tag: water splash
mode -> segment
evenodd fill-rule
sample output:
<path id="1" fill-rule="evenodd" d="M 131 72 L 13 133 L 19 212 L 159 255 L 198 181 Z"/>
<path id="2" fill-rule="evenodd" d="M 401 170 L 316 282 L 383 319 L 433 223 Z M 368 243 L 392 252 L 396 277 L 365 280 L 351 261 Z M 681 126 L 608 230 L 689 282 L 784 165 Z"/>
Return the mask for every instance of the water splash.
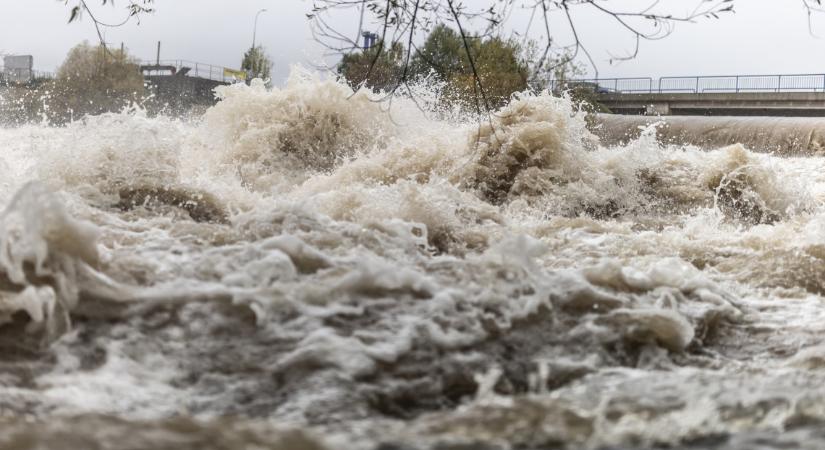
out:
<path id="1" fill-rule="evenodd" d="M 92 117 L 61 128 L 32 125 L 0 130 L 0 198 L 7 207 L 0 219 L 0 347 L 13 356 L 0 362 L 0 408 L 9 434 L 54 448 L 63 429 L 113 448 L 99 430 L 129 430 L 149 447 L 163 447 L 184 426 L 193 442 L 206 443 L 216 428 L 233 443 L 290 442 L 309 448 L 379 448 L 382 443 L 413 448 L 671 446 L 705 443 L 711 448 L 748 448 L 753 439 L 783 430 L 789 442 L 821 442 L 821 340 L 825 276 L 822 272 L 825 163 L 817 157 L 789 158 L 753 152 L 741 144 L 705 151 L 689 145 L 657 143 L 653 127 L 624 146 L 603 146 L 568 101 L 543 94 L 521 96 L 480 124 L 397 100 L 390 116 L 372 93 L 297 73 L 283 90 L 241 85 L 220 89 L 221 102 L 196 122 L 147 117 L 136 111 Z M 271 423 L 288 424 L 300 432 L 275 427 Z"/>

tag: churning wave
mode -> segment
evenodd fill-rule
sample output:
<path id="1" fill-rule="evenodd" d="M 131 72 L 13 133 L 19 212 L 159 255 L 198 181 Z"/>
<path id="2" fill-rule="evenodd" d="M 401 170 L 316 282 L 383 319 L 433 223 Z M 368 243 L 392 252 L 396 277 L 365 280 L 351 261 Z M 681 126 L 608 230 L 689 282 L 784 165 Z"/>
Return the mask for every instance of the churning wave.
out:
<path id="1" fill-rule="evenodd" d="M 374 93 L 296 73 L 282 90 L 240 85 L 218 88 L 221 101 L 194 124 L 135 112 L 89 117 L 61 128 L 32 125 L 0 130 L 0 344 L 0 444 L 17 448 L 63 448 L 68 435 L 79 448 L 237 448 L 254 445 L 282 448 L 601 448 L 606 446 L 752 448 L 755 441 L 786 445 L 825 441 L 823 307 L 825 288 L 825 164 L 817 157 L 784 158 L 739 145 L 704 151 L 689 145 L 657 143 L 654 126 L 624 145 L 606 146 L 588 131 L 586 118 L 565 98 L 524 94 L 482 121 L 422 109 L 398 98 L 389 113 Z M 111 436 L 129 433 L 134 441 L 126 446 Z"/>

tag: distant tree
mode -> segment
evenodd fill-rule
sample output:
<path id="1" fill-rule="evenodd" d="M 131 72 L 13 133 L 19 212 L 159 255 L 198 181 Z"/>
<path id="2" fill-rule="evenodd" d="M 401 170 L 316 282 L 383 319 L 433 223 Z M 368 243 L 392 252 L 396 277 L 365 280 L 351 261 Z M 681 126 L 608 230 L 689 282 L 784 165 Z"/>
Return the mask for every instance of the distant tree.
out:
<path id="1" fill-rule="evenodd" d="M 560 59 L 561 62 L 554 63 L 552 70 L 553 79 L 563 83 L 569 80 L 575 79 L 585 75 L 586 71 L 585 67 L 580 63 L 572 60 L 569 54 L 563 54 Z"/>
<path id="2" fill-rule="evenodd" d="M 66 58 L 58 70 L 50 88 L 52 96 L 49 106 L 50 113 L 55 121 L 62 122 L 88 114 L 97 114 L 121 110 L 132 103 L 141 101 L 144 95 L 144 79 L 139 70 L 139 62 L 125 51 L 110 52 L 101 46 L 83 42 L 70 50 Z"/>
<path id="3" fill-rule="evenodd" d="M 524 91 L 528 89 L 528 81 L 530 77 L 530 68 L 526 61 L 521 58 L 521 45 L 513 39 L 503 39 L 495 36 L 486 39 L 474 38 L 469 47 L 469 54 L 465 52 L 462 56 L 461 71 L 451 76 L 451 83 L 458 92 L 462 100 L 469 103 L 480 97 L 483 106 L 488 109 L 501 107 L 508 102 L 513 93 Z M 482 91 L 478 88 L 479 82 L 486 88 Z"/>
<path id="4" fill-rule="evenodd" d="M 117 112 L 134 103 L 142 103 L 145 96 L 144 81 L 136 60 L 125 51 L 110 52 L 101 46 L 88 44 L 84 42 L 71 49 L 53 79 L 38 79 L 28 85 L 7 89 L 0 99 L 0 123 L 13 124 L 20 124 L 32 121 L 48 120 L 52 124 L 61 125 L 88 115 L 95 115 L 107 112 Z"/>
<path id="5" fill-rule="evenodd" d="M 423 77 L 433 73 L 442 81 L 448 81 L 454 75 L 464 70 L 466 59 L 466 53 L 460 36 L 452 29 L 443 23 L 435 26 L 413 57 L 411 63 L 411 69 L 414 77 Z"/>
<path id="6" fill-rule="evenodd" d="M 247 50 L 242 58 L 241 68 L 248 73 L 247 79 L 259 78 L 265 80 L 269 80 L 271 71 L 273 64 L 263 47 L 258 45 Z"/>
<path id="7" fill-rule="evenodd" d="M 388 92 L 396 88 L 403 79 L 407 81 L 421 80 L 433 75 L 446 85 L 442 100 L 467 106 L 478 93 L 474 80 L 477 74 L 489 87 L 483 94 L 490 107 L 499 107 L 506 103 L 512 94 L 527 89 L 531 68 L 523 58 L 521 45 L 514 40 L 506 40 L 496 37 L 474 37 L 468 41 L 472 63 L 465 50 L 463 41 L 460 35 L 445 25 L 437 25 L 427 37 L 405 69 L 405 56 L 407 52 L 402 44 L 397 42 L 389 51 L 383 50 L 383 42 L 371 48 L 344 55 L 338 66 L 338 73 L 353 86 L 366 85 L 371 88 Z"/>
<path id="8" fill-rule="evenodd" d="M 541 90 L 547 87 L 549 81 L 559 76 L 566 77 L 574 77 L 585 73 L 583 65 L 573 59 L 569 52 L 544 58 L 536 40 L 526 39 L 520 42 L 514 39 L 503 40 L 494 36 L 483 39 L 473 36 L 474 43 L 470 45 L 471 55 L 481 52 L 486 54 L 486 59 L 490 60 L 502 55 L 511 65 L 509 71 L 514 70 L 522 74 L 526 71 L 528 75 L 527 84 L 535 90 Z M 471 74 L 471 66 L 462 39 L 458 33 L 443 23 L 435 26 L 422 45 L 417 47 L 411 63 L 412 72 L 418 77 L 432 73 L 446 81 L 458 73 Z"/>
<path id="9" fill-rule="evenodd" d="M 364 50 L 360 50 L 344 55 L 337 67 L 337 72 L 354 88 L 364 85 L 378 91 L 388 91 L 395 87 L 402 75 L 402 67 L 404 62 L 402 58 L 405 53 L 404 46 L 396 42 L 390 50 L 383 49 L 384 41 L 379 41 L 374 47 Z"/>

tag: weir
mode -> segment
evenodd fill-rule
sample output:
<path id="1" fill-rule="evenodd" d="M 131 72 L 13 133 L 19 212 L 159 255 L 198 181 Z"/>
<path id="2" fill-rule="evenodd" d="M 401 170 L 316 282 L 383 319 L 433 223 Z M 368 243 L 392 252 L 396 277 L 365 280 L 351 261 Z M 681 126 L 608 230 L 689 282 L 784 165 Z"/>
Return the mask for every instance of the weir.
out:
<path id="1" fill-rule="evenodd" d="M 656 138 L 661 144 L 693 145 L 706 149 L 714 149 L 738 143 L 753 151 L 768 153 L 774 153 L 785 156 L 808 156 L 825 154 L 825 119 L 804 117 L 737 117 L 673 116 L 661 117 L 597 114 L 592 116 L 591 131 L 598 136 L 604 145 L 623 145 L 630 141 L 639 137 L 644 129 L 650 126 L 656 126 Z"/>

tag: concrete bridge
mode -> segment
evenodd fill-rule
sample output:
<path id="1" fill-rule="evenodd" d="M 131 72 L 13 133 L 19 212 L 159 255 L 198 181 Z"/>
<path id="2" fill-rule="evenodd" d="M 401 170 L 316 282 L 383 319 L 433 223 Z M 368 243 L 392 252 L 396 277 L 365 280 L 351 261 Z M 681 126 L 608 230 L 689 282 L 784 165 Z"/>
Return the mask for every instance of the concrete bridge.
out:
<path id="1" fill-rule="evenodd" d="M 215 87 L 239 81 L 241 77 L 245 78 L 245 73 L 219 66 L 180 60 L 158 60 L 151 62 L 145 62 L 140 65 L 140 69 L 156 101 L 162 102 L 164 107 L 170 112 L 184 112 L 194 106 L 212 106 L 216 101 L 213 91 Z"/>
<path id="2" fill-rule="evenodd" d="M 708 115 L 731 116 L 825 116 L 825 74 L 801 74 L 797 75 L 743 75 L 696 77 L 624 78 L 581 80 L 570 80 L 563 83 L 553 83 L 553 91 L 561 91 L 569 88 L 590 90 L 596 93 L 597 100 L 615 113 L 635 115 Z"/>

